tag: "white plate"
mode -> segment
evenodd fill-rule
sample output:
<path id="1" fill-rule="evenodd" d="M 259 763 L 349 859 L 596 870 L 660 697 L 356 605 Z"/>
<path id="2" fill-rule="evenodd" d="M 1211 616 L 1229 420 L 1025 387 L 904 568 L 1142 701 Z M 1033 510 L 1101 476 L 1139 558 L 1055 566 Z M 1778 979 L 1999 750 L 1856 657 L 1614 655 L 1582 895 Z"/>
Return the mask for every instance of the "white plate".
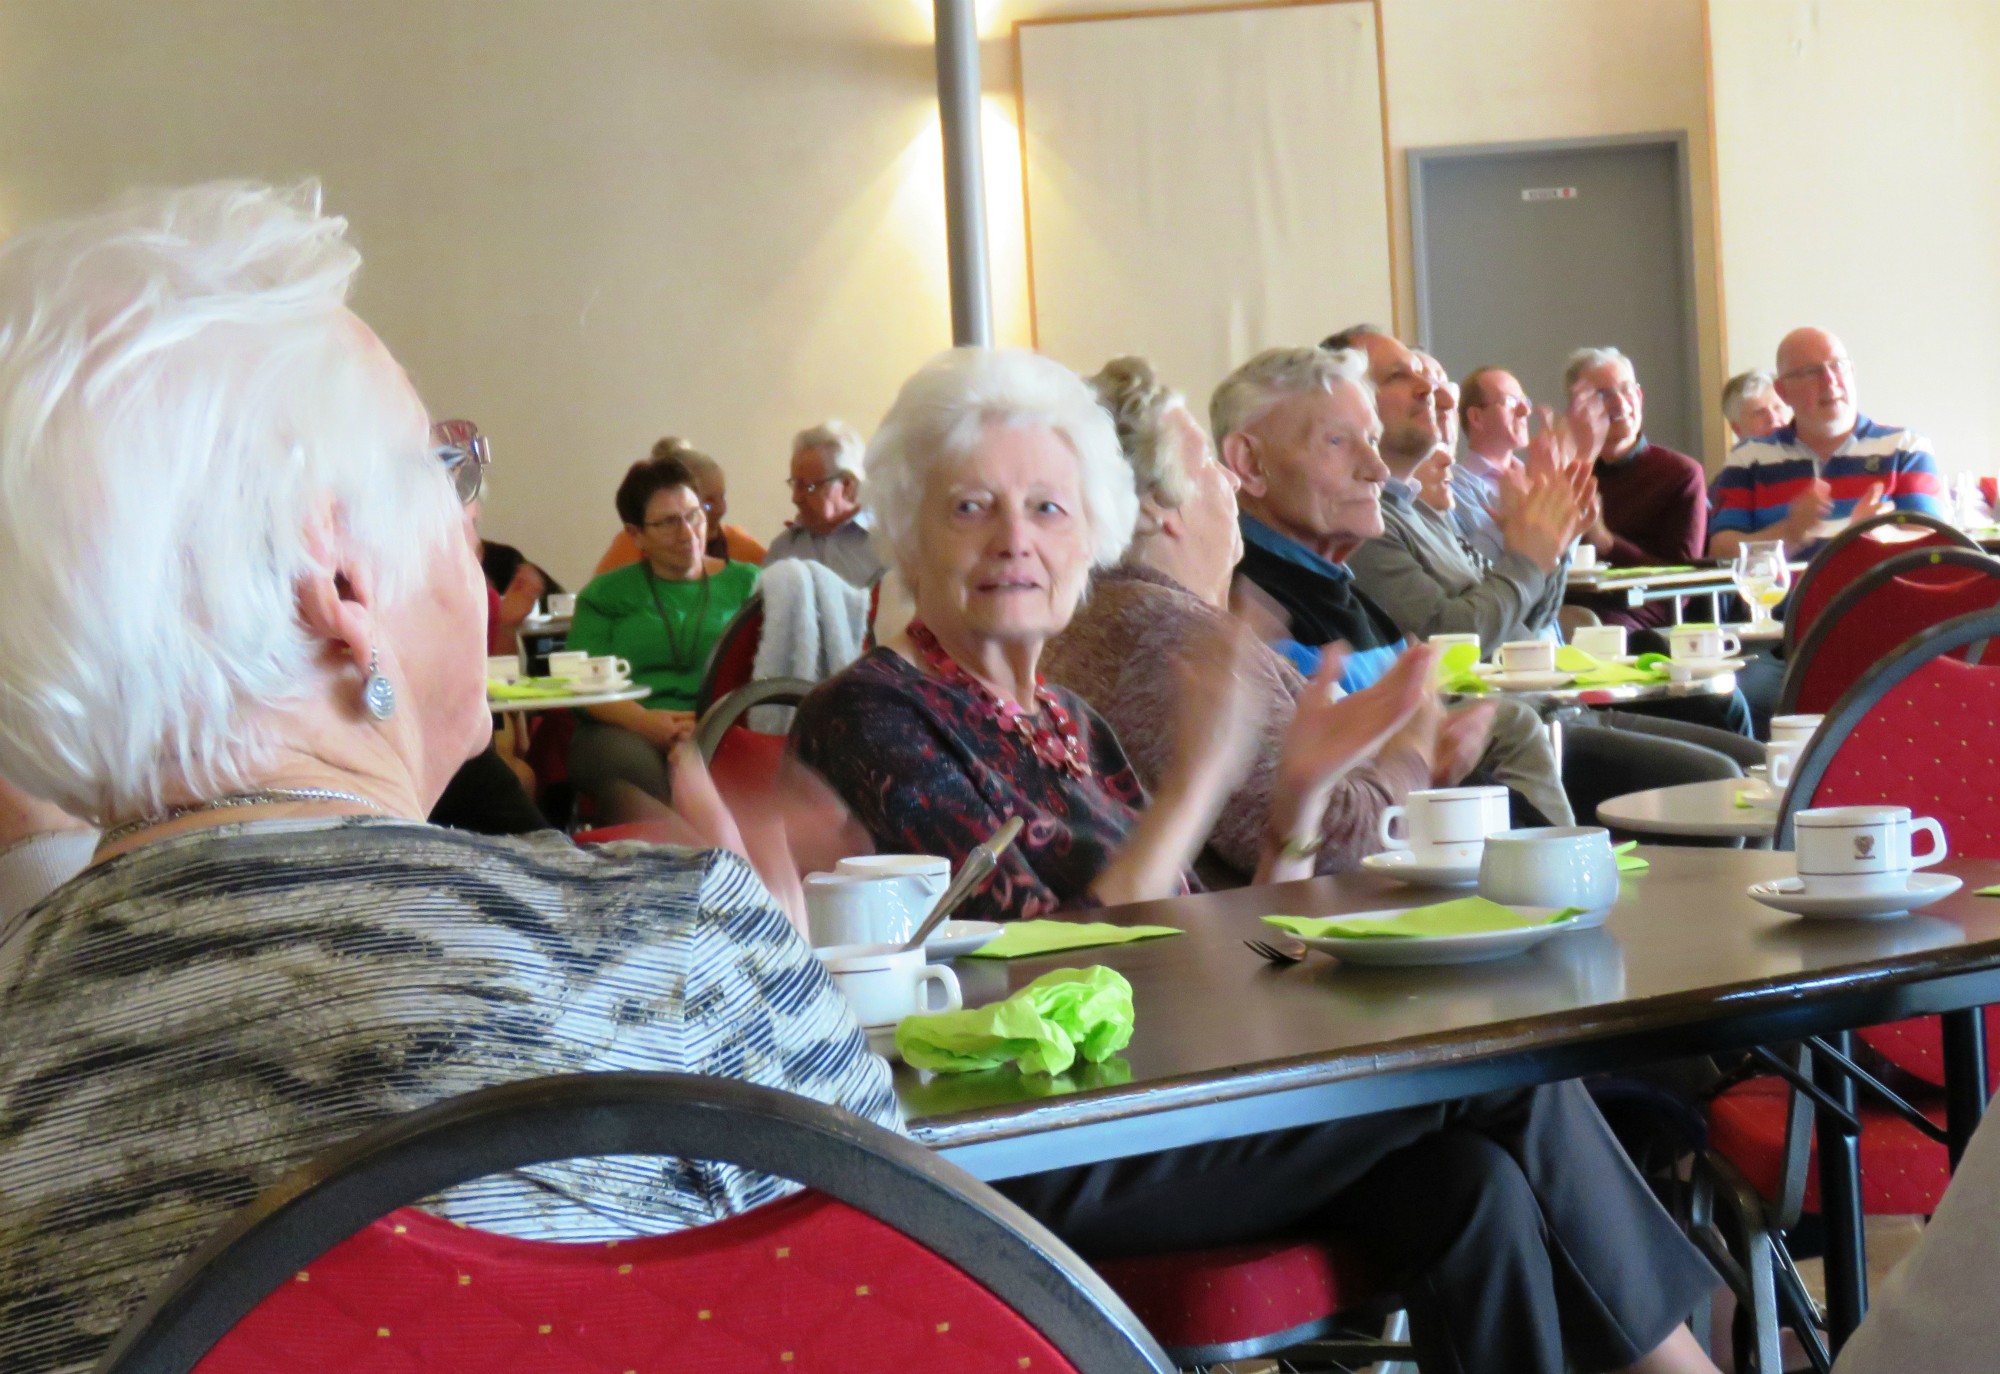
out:
<path id="1" fill-rule="evenodd" d="M 1392 850 L 1365 856 L 1361 862 L 1364 869 L 1413 886 L 1456 886 L 1475 882 L 1479 877 L 1480 860 L 1476 858 L 1466 861 L 1438 861 L 1420 860 L 1412 852 L 1405 850 Z"/>
<path id="2" fill-rule="evenodd" d="M 1482 668 L 1478 674 L 1488 685 L 1502 690 L 1525 691 L 1543 691 L 1561 688 L 1573 683 L 1577 674 L 1565 672 L 1511 672 L 1494 668 Z"/>
<path id="3" fill-rule="evenodd" d="M 999 922 L 964 920 L 946 920 L 926 941 L 924 951 L 927 957 L 933 959 L 949 958 L 977 950 L 999 936 L 1004 928 Z"/>
<path id="4" fill-rule="evenodd" d="M 1750 885 L 1746 892 L 1751 898 L 1768 907 L 1809 918 L 1832 919 L 1862 919 L 1896 916 L 1927 906 L 1959 890 L 1963 880 L 1951 874 L 1913 873 L 1905 890 L 1863 895 L 1807 895 L 1799 877 L 1785 878 Z"/>
<path id="5" fill-rule="evenodd" d="M 1667 666 L 1670 678 L 1684 679 L 1716 676 L 1726 672 L 1733 672 L 1743 669 L 1746 665 L 1744 660 L 1735 658 L 1719 659 L 1704 659 L 1669 660 Z"/>
<path id="6" fill-rule="evenodd" d="M 1298 937 L 1307 947 L 1356 965 L 1411 966 L 1458 964 L 1500 959 L 1520 953 L 1572 927 L 1569 923 L 1470 934 L 1414 938 Z M 1399 908 L 1343 914 L 1342 920 L 1388 919 L 1408 909 Z M 1529 918 L 1553 916 L 1557 908 L 1518 907 L 1514 910 Z"/>

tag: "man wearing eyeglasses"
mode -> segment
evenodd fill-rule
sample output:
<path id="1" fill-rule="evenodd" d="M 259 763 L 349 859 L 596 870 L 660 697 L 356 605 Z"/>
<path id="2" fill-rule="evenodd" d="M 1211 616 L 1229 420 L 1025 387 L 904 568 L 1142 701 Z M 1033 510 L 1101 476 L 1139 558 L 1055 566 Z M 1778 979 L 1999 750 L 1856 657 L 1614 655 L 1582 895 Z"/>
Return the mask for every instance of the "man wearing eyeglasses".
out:
<path id="1" fill-rule="evenodd" d="M 1612 346 L 1579 349 L 1569 357 L 1564 374 L 1565 391 L 1572 397 L 1594 394 L 1604 405 L 1607 433 L 1594 465 L 1600 496 L 1599 516 L 1583 535 L 1604 565 L 1629 567 L 1685 564 L 1701 556 L 1707 533 L 1708 507 L 1705 472 L 1697 459 L 1648 440 L 1643 431 L 1644 394 L 1631 359 Z"/>
<path id="2" fill-rule="evenodd" d="M 859 435 L 844 422 L 833 420 L 801 432 L 794 440 L 788 483 L 796 517 L 770 545 L 764 566 L 789 558 L 809 559 L 829 566 L 851 585 L 872 586 L 885 569 L 871 546 L 868 521 L 858 502 L 865 447 Z"/>
<path id="3" fill-rule="evenodd" d="M 1778 348 L 1776 390 L 1794 412 L 1793 422 L 1762 438 L 1749 439 L 1735 447 L 1712 487 L 1708 550 L 1713 557 L 1730 559 L 1744 539 L 1783 539 L 1789 553 L 1806 552 L 1839 527 L 1893 509 L 1945 516 L 1944 487 L 1928 442 L 1911 430 L 1878 424 L 1859 412 L 1854 395 L 1852 363 L 1839 339 L 1824 330 L 1805 326 L 1786 335 Z"/>

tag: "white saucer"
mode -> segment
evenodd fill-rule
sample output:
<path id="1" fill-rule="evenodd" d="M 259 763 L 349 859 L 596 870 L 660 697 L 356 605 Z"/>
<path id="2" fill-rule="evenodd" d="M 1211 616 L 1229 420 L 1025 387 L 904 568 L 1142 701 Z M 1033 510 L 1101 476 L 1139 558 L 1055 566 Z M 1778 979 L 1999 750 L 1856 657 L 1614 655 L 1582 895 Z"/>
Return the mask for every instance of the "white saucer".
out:
<path id="1" fill-rule="evenodd" d="M 1763 765 L 1753 765 L 1746 773 L 1735 793 L 1747 807 L 1762 810 L 1776 810 L 1782 808 L 1785 792 L 1770 786 Z"/>
<path id="2" fill-rule="evenodd" d="M 933 959 L 949 958 L 977 950 L 999 936 L 1004 928 L 999 922 L 964 920 L 946 920 L 926 941 L 924 951 L 927 957 Z"/>
<path id="3" fill-rule="evenodd" d="M 1362 868 L 1413 886 L 1457 886 L 1475 882 L 1479 877 L 1480 858 L 1456 861 L 1440 861 L 1420 860 L 1409 850 L 1391 850 L 1366 856 L 1361 860 Z"/>
<path id="4" fill-rule="evenodd" d="M 1571 922 L 1459 935 L 1405 938 L 1298 937 L 1307 947 L 1336 957 L 1350 964 L 1400 967 L 1472 963 L 1505 958 L 1524 951 L 1571 928 Z M 1342 915 L 1348 921 L 1392 918 L 1407 909 L 1384 909 Z M 1553 916 L 1557 908 L 1517 907 L 1512 909 L 1529 918 Z"/>
<path id="5" fill-rule="evenodd" d="M 1954 875 L 1914 872 L 1905 890 L 1863 895 L 1806 895 L 1801 878 L 1784 878 L 1750 885 L 1746 894 L 1765 906 L 1809 918 L 1832 919 L 1862 919 L 1896 916 L 1924 907 L 1958 891 L 1963 881 Z"/>
<path id="6" fill-rule="evenodd" d="M 562 679 L 568 690 L 575 695 L 590 695 L 623 691 L 633 685 L 630 677 L 621 677 L 616 679 L 598 683 L 587 683 L 574 679 Z"/>
<path id="7" fill-rule="evenodd" d="M 1735 658 L 1669 660 L 1666 666 L 1670 679 L 1683 680 L 1701 677 L 1711 677 L 1740 670 L 1746 666 L 1744 660 Z"/>
<path id="8" fill-rule="evenodd" d="M 1493 666 L 1481 665 L 1475 672 L 1489 685 L 1502 690 L 1527 691 L 1544 691 L 1566 687 L 1576 679 L 1576 674 L 1558 671 L 1546 672 L 1510 672 Z"/>

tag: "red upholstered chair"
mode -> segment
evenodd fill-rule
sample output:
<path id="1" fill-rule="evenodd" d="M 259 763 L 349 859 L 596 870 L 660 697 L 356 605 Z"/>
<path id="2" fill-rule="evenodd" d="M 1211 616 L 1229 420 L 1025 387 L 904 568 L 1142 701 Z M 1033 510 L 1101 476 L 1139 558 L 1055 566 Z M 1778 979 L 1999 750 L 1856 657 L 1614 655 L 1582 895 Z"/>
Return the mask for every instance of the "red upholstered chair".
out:
<path id="1" fill-rule="evenodd" d="M 732 692 L 753 682 L 756 655 L 763 630 L 764 608 L 761 594 L 753 592 L 722 632 L 710 654 L 697 694 L 695 708 L 697 715 L 705 715 L 715 703 Z"/>
<path id="2" fill-rule="evenodd" d="M 1786 611 L 1783 644 L 1789 656 L 1835 595 L 1883 559 L 1902 553 L 1933 547 L 1956 547 L 1978 551 L 1978 543 L 1936 517 L 1914 512 L 1894 511 L 1851 526 L 1823 544 L 1799 576 L 1791 593 Z"/>
<path id="3" fill-rule="evenodd" d="M 1897 553 L 1863 572 L 1834 598 L 1793 649 L 1779 697 L 1778 713 L 1824 713 L 1870 668 L 1923 628 L 2000 603 L 2000 562 L 1974 549 L 1930 548 Z"/>
<path id="4" fill-rule="evenodd" d="M 1057 1239 L 999 1195 L 917 1144 L 819 1103 L 747 1084 L 677 1075 L 588 1074 L 490 1088 L 383 1125 L 290 1176 L 240 1212 L 148 1302 L 97 1368 L 103 1374 L 490 1374 L 592 1374 L 801 1370 L 864 1374 L 887 1370 L 1157 1374 L 1172 1366 L 1119 1298 Z M 806 1193 L 707 1228 L 610 1245 L 531 1242 L 469 1231 L 402 1209 L 458 1182 L 551 1160 L 632 1153 L 725 1161 L 806 1183 Z"/>

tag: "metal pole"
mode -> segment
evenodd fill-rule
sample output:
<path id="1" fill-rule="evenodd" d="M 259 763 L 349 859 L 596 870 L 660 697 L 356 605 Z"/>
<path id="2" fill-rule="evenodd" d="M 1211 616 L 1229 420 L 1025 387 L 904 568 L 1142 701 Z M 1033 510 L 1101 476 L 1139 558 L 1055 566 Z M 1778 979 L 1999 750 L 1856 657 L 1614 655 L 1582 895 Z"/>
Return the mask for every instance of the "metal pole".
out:
<path id="1" fill-rule="evenodd" d="M 974 0 L 934 0 L 937 83 L 942 132 L 947 243 L 954 345 L 992 345 L 991 307 L 981 142 L 981 88 L 979 39 Z"/>

